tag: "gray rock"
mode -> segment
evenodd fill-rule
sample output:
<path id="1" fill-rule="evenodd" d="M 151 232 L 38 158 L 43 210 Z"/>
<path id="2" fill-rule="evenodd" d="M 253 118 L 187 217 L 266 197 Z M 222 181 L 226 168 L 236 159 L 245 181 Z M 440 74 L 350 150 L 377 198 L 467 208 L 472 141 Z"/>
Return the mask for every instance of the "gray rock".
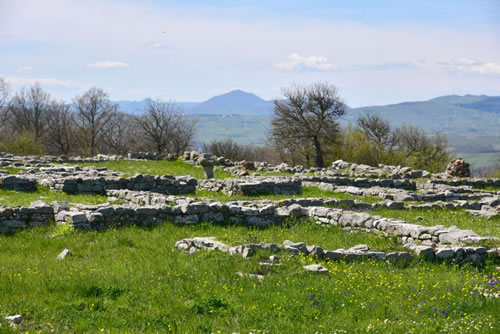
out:
<path id="1" fill-rule="evenodd" d="M 355 246 L 354 246 L 348 249 L 347 252 L 366 252 L 370 250 L 369 246 L 368 246 L 365 244 L 360 244 Z"/>
<path id="2" fill-rule="evenodd" d="M 14 315 L 5 317 L 6 320 L 10 322 L 10 324 L 19 325 L 22 321 L 22 316 L 18 314 Z"/>
<path id="3" fill-rule="evenodd" d="M 65 248 L 57 257 L 57 259 L 63 259 L 67 257 L 68 256 L 72 256 L 72 252 L 69 249 Z"/>
<path id="4" fill-rule="evenodd" d="M 454 251 L 451 249 L 441 248 L 443 249 L 438 249 L 435 253 L 436 258 L 442 260 L 446 260 L 453 259 L 454 257 Z"/>
<path id="5" fill-rule="evenodd" d="M 310 264 L 312 265 L 303 266 L 304 269 L 308 271 L 319 273 L 328 273 L 329 271 L 329 270 L 321 265 L 317 264 Z"/>

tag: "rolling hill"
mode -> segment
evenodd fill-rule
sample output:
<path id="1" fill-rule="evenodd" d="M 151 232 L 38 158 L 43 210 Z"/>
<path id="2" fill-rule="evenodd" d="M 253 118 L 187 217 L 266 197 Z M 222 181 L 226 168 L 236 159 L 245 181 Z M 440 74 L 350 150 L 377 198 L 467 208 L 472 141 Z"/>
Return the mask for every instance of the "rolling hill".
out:
<path id="1" fill-rule="evenodd" d="M 398 126 L 405 124 L 416 125 L 432 133 L 439 132 L 447 136 L 455 152 L 471 153 L 486 152 L 500 152 L 500 97 L 480 95 L 448 95 L 424 101 L 406 102 L 382 106 L 373 106 L 349 109 L 341 121 L 342 123 L 355 122 L 358 117 L 365 113 L 375 113 L 390 121 L 391 125 Z M 203 102 L 177 102 L 178 106 L 182 107 L 186 116 L 196 118 L 198 122 L 198 141 L 202 142 L 230 136 L 242 143 L 263 144 L 270 125 L 272 114 L 273 102 L 265 100 L 253 94 L 239 90 L 235 90 L 224 94 L 215 96 Z M 140 101 L 118 101 L 121 111 L 137 114 L 146 103 L 147 99 Z"/>

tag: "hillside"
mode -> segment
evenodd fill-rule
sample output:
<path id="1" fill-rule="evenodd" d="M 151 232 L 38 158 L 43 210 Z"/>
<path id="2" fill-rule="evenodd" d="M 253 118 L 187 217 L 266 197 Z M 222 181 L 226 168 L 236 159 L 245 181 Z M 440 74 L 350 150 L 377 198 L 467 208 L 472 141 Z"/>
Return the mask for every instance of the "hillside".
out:
<path id="1" fill-rule="evenodd" d="M 417 125 L 431 132 L 439 131 L 449 136 L 500 136 L 500 119 L 497 114 L 500 113 L 500 98 L 496 97 L 465 95 L 467 96 L 460 96 L 452 95 L 419 102 L 407 102 L 384 106 L 373 106 L 351 109 L 348 113 L 346 119 L 351 120 L 356 120 L 362 113 L 376 113 L 389 120 L 395 126 L 406 124 Z"/>
<path id="2" fill-rule="evenodd" d="M 356 121 L 359 116 L 365 113 L 375 113 L 390 121 L 393 126 L 399 126 L 405 124 L 416 125 L 430 132 L 440 132 L 446 135 L 455 152 L 468 153 L 493 152 L 500 152 L 500 97 L 469 95 L 461 96 L 453 95 L 434 98 L 426 101 L 406 102 L 383 106 L 373 106 L 349 109 L 341 122 L 345 124 Z M 270 127 L 270 122 L 272 115 L 272 102 L 263 99 L 253 94 L 239 90 L 235 90 L 224 94 L 215 96 L 201 103 L 191 102 L 177 102 L 188 117 L 195 117 L 198 121 L 198 143 L 228 137 L 232 137 L 241 143 L 264 144 L 266 135 Z M 135 113 L 143 107 L 148 100 L 141 101 L 119 101 L 120 109 L 127 112 Z"/>

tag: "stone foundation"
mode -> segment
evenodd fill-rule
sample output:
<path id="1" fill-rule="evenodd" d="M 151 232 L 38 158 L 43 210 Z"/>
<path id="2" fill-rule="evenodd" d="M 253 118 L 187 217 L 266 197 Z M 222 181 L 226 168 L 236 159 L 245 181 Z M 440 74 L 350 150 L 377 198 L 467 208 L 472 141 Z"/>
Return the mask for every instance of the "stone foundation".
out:
<path id="1" fill-rule="evenodd" d="M 250 195 L 273 194 L 281 194 L 290 195 L 302 193 L 302 182 L 298 179 L 294 178 L 268 177 L 247 177 L 249 178 L 233 179 L 216 179 L 202 180 L 198 182 L 198 188 L 216 192 L 221 191 L 230 195 Z"/>

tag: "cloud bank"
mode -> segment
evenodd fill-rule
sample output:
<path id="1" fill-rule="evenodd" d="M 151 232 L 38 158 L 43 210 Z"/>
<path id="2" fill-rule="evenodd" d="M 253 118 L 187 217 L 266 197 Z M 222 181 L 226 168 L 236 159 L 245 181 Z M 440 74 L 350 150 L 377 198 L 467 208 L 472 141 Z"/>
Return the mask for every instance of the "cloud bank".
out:
<path id="1" fill-rule="evenodd" d="M 119 61 L 101 61 L 103 62 L 98 62 L 87 65 L 91 68 L 102 69 L 106 69 L 121 68 L 125 68 L 129 66 L 127 63 Z"/>

